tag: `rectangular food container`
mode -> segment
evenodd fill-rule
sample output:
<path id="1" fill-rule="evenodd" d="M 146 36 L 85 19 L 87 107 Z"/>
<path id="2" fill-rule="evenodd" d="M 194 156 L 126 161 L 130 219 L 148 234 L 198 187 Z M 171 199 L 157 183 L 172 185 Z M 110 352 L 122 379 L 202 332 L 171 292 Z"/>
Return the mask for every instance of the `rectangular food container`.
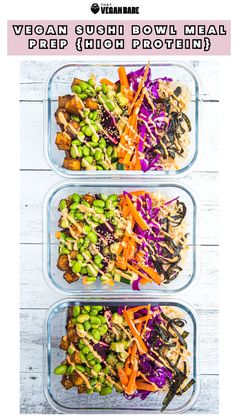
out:
<path id="1" fill-rule="evenodd" d="M 187 207 L 187 230 L 189 233 L 188 240 L 189 248 L 186 253 L 186 257 L 184 261 L 183 269 L 175 280 L 168 284 L 163 284 L 159 286 L 152 282 L 147 284 L 141 288 L 142 293 L 151 295 L 154 293 L 174 293 L 183 290 L 193 282 L 197 275 L 197 216 L 198 206 L 192 192 L 182 185 L 169 182 L 164 182 L 150 181 L 146 183 L 138 182 L 129 179 L 125 181 L 111 180 L 109 184 L 105 181 L 101 180 L 97 181 L 87 179 L 79 181 L 68 181 L 62 182 L 54 186 L 47 194 L 44 201 L 44 212 L 43 217 L 44 221 L 43 232 L 43 268 L 45 277 L 51 287 L 57 291 L 68 296 L 80 294 L 88 290 L 97 294 L 114 296 L 114 290 L 116 294 L 129 295 L 136 293 L 130 286 L 117 281 L 113 287 L 105 285 L 98 281 L 94 283 L 83 285 L 81 280 L 69 284 L 63 277 L 63 272 L 57 268 L 58 250 L 58 241 L 55 237 L 55 233 L 59 230 L 58 224 L 59 216 L 58 207 L 60 200 L 76 192 L 80 194 L 94 193 L 110 194 L 143 189 L 154 192 L 160 191 L 167 196 L 170 200 L 177 197 L 184 202 Z"/>
<path id="2" fill-rule="evenodd" d="M 175 413 L 182 413 L 190 409 L 196 401 L 199 393 L 200 379 L 198 369 L 199 362 L 198 355 L 198 321 L 195 310 L 189 305 L 176 299 L 160 298 L 159 299 L 152 297 L 146 298 L 142 298 L 142 301 L 127 298 L 121 298 L 111 302 L 108 298 L 104 297 L 100 300 L 90 296 L 90 294 L 86 294 L 78 299 L 66 299 L 58 302 L 50 308 L 46 316 L 44 331 L 44 389 L 45 395 L 51 406 L 57 411 L 63 413 L 160 413 L 163 397 L 163 393 L 158 393 L 151 395 L 145 400 L 138 399 L 128 400 L 122 395 L 114 392 L 108 396 L 102 397 L 95 393 L 91 395 L 83 394 L 78 394 L 75 388 L 66 391 L 61 384 L 59 376 L 54 375 L 53 371 L 56 366 L 60 364 L 63 359 L 64 351 L 60 350 L 59 346 L 61 338 L 65 333 L 65 329 L 67 318 L 67 310 L 69 305 L 100 305 L 117 306 L 126 304 L 132 306 L 148 303 L 155 305 L 175 307 L 182 311 L 187 323 L 186 329 L 190 332 L 188 339 L 188 348 L 191 353 L 190 361 L 191 377 L 195 379 L 196 383 L 185 393 L 181 397 L 176 396 L 164 412 L 168 414 Z"/>
<path id="3" fill-rule="evenodd" d="M 126 177 L 127 171 L 121 170 L 105 171 L 78 171 L 68 170 L 62 167 L 64 155 L 63 151 L 58 150 L 55 143 L 56 133 L 59 129 L 56 123 L 54 115 L 57 108 L 58 96 L 67 95 L 70 91 L 72 81 L 74 77 L 88 80 L 92 72 L 99 78 L 106 78 L 115 81 L 118 79 L 117 70 L 121 63 L 110 62 L 96 63 L 77 62 L 75 63 L 66 64 L 55 69 L 46 82 L 45 103 L 45 154 L 48 164 L 60 175 L 64 177 L 74 178 L 91 177 L 117 177 Z M 189 66 L 183 63 L 167 62 L 152 62 L 150 66 L 152 72 L 153 78 L 162 77 L 170 77 L 188 87 L 191 93 L 191 99 L 188 114 L 192 127 L 190 134 L 190 143 L 189 152 L 182 167 L 178 170 L 171 170 L 149 171 L 145 173 L 138 171 L 128 171 L 133 178 L 137 178 L 141 175 L 146 179 L 150 178 L 171 177 L 184 174 L 191 169 L 198 156 L 199 148 L 199 108 L 201 100 L 199 81 L 195 71 Z M 145 61 L 137 63 L 124 63 L 125 67 L 130 71 L 134 71 L 147 64 Z"/>

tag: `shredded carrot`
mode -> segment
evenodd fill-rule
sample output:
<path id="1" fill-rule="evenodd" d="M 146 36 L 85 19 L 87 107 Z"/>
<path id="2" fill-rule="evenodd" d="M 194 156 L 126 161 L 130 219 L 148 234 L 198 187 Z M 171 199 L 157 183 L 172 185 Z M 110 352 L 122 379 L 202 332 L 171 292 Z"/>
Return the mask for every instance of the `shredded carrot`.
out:
<path id="1" fill-rule="evenodd" d="M 127 322 L 131 332 L 135 339 L 138 349 L 141 354 L 145 353 L 149 352 L 148 351 L 147 347 L 139 333 L 128 313 L 126 309 L 124 309 L 123 312 L 124 317 L 126 321 Z"/>
<path id="2" fill-rule="evenodd" d="M 144 190 L 140 190 L 136 191 L 130 192 L 131 195 L 138 196 L 143 195 L 147 192 Z"/>
<path id="3" fill-rule="evenodd" d="M 117 85 L 111 81 L 105 78 L 104 78 L 100 80 L 100 83 L 110 86 L 111 86 L 116 89 L 117 89 Z"/>
<path id="4" fill-rule="evenodd" d="M 62 232 L 58 231 L 55 233 L 55 236 L 58 240 L 61 236 L 61 233 Z"/>
<path id="5" fill-rule="evenodd" d="M 137 387 L 136 386 L 136 381 L 137 371 L 133 370 L 132 370 L 129 380 L 128 384 L 125 389 L 125 393 L 129 395 L 132 395 L 135 391 Z"/>
<path id="6" fill-rule="evenodd" d="M 146 67 L 143 78 L 141 80 L 138 86 L 138 88 L 132 102 L 130 106 L 129 113 L 130 114 L 136 101 L 137 101 L 139 95 L 143 87 L 147 77 L 150 65 L 150 62 L 149 62 Z"/>
<path id="7" fill-rule="evenodd" d="M 127 310 L 129 314 L 130 313 L 134 313 L 133 314 L 141 310 L 146 309 L 147 309 L 147 306 L 136 306 L 134 307 L 133 307 Z"/>
<path id="8" fill-rule="evenodd" d="M 158 388 L 155 383 L 149 383 L 139 380 L 137 380 L 136 383 L 136 388 L 139 390 L 144 390 L 152 392 L 154 392 L 158 390 Z"/>
<path id="9" fill-rule="evenodd" d="M 137 325 L 141 324 L 145 321 L 149 321 L 147 320 L 151 319 L 152 316 L 150 314 L 145 316 L 144 316 L 134 320 L 134 324 L 138 324 Z"/>
<path id="10" fill-rule="evenodd" d="M 118 257 L 117 255 L 115 264 L 119 269 L 124 270 L 125 270 L 127 265 L 126 266 L 126 262 L 119 256 Z"/>
<path id="11" fill-rule="evenodd" d="M 122 368 L 118 368 L 118 374 L 120 381 L 122 385 L 123 386 L 127 386 L 129 381 L 128 377 L 126 373 Z"/>
<path id="12" fill-rule="evenodd" d="M 120 66 L 118 69 L 118 73 L 121 85 L 122 86 L 123 86 L 128 89 L 129 89 L 130 86 L 129 85 L 128 78 L 127 77 L 126 70 L 124 66 Z"/>
<path id="13" fill-rule="evenodd" d="M 155 270 L 148 266 L 144 265 L 140 263 L 139 262 L 139 267 L 145 272 L 159 285 L 161 284 L 161 280 L 159 275 Z"/>
<path id="14" fill-rule="evenodd" d="M 131 265 L 127 262 L 126 265 L 130 270 L 136 273 L 142 278 L 146 280 L 146 282 L 150 282 L 151 280 L 150 278 L 145 275 L 137 269 Z"/>
<path id="15" fill-rule="evenodd" d="M 130 213 L 131 213 L 135 220 L 142 230 L 146 230 L 149 229 L 149 228 L 145 221 L 137 210 L 132 202 L 128 196 L 127 194 L 126 196 L 126 200 L 128 205 L 130 209 Z"/>

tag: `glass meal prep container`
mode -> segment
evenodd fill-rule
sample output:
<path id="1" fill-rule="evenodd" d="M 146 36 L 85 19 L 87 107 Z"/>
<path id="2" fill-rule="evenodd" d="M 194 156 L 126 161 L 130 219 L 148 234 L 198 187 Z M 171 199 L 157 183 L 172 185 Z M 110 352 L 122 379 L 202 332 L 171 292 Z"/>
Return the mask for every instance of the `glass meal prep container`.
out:
<path id="1" fill-rule="evenodd" d="M 101 295 L 107 294 L 110 295 L 115 294 L 130 295 L 139 292 L 132 290 L 132 286 L 116 281 L 114 286 L 105 285 L 98 281 L 84 285 L 80 279 L 76 282 L 68 283 L 63 277 L 63 272 L 57 268 L 58 250 L 59 243 L 55 236 L 56 231 L 59 229 L 58 222 L 60 215 L 58 208 L 60 200 L 74 193 L 83 194 L 89 193 L 93 195 L 97 193 L 108 194 L 119 194 L 124 191 L 133 191 L 143 189 L 154 192 L 160 192 L 167 196 L 169 200 L 179 197 L 179 200 L 184 202 L 187 208 L 186 219 L 186 229 L 189 234 L 187 241 L 189 247 L 186 252 L 182 267 L 183 269 L 179 274 L 177 278 L 168 284 L 157 285 L 154 281 L 141 287 L 142 293 L 151 295 L 154 293 L 174 293 L 184 289 L 193 282 L 197 275 L 197 216 L 198 206 L 192 193 L 184 186 L 170 182 L 166 182 L 148 181 L 144 186 L 142 182 L 136 182 L 132 180 L 120 181 L 113 180 L 108 183 L 102 180 L 96 181 L 87 179 L 79 181 L 64 181 L 53 186 L 45 196 L 43 214 L 44 223 L 43 230 L 43 267 L 44 275 L 50 286 L 55 290 L 63 294 L 69 295 L 77 295 L 87 291 L 94 292 Z"/>
<path id="2" fill-rule="evenodd" d="M 198 340 L 198 320 L 195 310 L 188 304 L 176 299 L 148 297 L 137 300 L 131 299 L 127 296 L 111 300 L 107 296 L 99 299 L 89 294 L 86 294 L 77 299 L 65 299 L 58 302 L 49 309 L 46 316 L 44 328 L 44 392 L 47 399 L 51 406 L 57 411 L 63 413 L 154 413 L 160 413 L 164 394 L 160 392 L 150 395 L 144 400 L 137 398 L 128 401 L 123 395 L 114 391 L 105 397 L 101 397 L 98 393 L 89 394 L 78 394 L 76 387 L 66 390 L 61 383 L 61 377 L 54 374 L 55 367 L 61 363 L 65 356 L 65 352 L 59 349 L 60 340 L 65 333 L 65 328 L 67 320 L 67 311 L 69 306 L 78 305 L 103 305 L 117 307 L 121 305 L 136 306 L 150 303 L 151 305 L 170 306 L 174 307 L 181 311 L 186 321 L 186 330 L 190 331 L 187 341 L 189 350 L 191 354 L 189 361 L 191 373 L 189 377 L 194 379 L 195 383 L 190 389 L 180 396 L 175 396 L 164 412 L 168 414 L 178 413 L 182 413 L 192 408 L 198 398 L 200 383 L 200 378 L 198 370 L 199 363 Z"/>
<path id="3" fill-rule="evenodd" d="M 78 62 L 74 63 L 66 64 L 55 69 L 48 79 L 46 84 L 45 101 L 45 154 L 48 164 L 60 175 L 64 177 L 75 178 L 81 178 L 85 175 L 91 177 L 95 176 L 100 177 L 114 176 L 127 177 L 127 170 L 86 170 L 75 171 L 73 170 L 68 170 L 62 167 L 64 155 L 64 152 L 58 149 L 55 143 L 56 133 L 60 130 L 56 122 L 54 114 L 58 106 L 58 96 L 62 96 L 70 93 L 73 78 L 79 78 L 87 80 L 93 72 L 99 79 L 106 78 L 115 82 L 118 78 L 117 70 L 121 63 L 116 62 L 95 63 Z M 187 156 L 184 160 L 183 166 L 177 170 L 164 170 L 141 172 L 143 171 L 129 171 L 128 174 L 135 178 L 142 176 L 146 179 L 156 177 L 174 176 L 184 174 L 191 169 L 198 156 L 199 148 L 199 108 L 201 100 L 199 81 L 195 71 L 189 66 L 183 63 L 167 62 L 152 62 L 150 66 L 152 73 L 152 78 L 163 77 L 170 77 L 179 82 L 187 86 L 191 94 L 191 100 L 187 114 L 191 122 L 192 128 L 190 132 L 190 143 Z M 137 63 L 123 63 L 128 71 L 134 71 L 147 64 L 145 61 Z"/>

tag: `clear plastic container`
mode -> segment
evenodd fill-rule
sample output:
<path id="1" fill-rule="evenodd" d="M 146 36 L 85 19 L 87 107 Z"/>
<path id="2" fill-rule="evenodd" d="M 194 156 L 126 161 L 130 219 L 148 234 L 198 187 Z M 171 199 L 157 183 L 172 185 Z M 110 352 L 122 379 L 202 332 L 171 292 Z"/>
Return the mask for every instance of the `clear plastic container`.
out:
<path id="1" fill-rule="evenodd" d="M 50 76 L 46 84 L 45 101 L 45 154 L 48 164 L 60 175 L 64 177 L 74 178 L 89 177 L 112 177 L 116 176 L 123 177 L 127 176 L 127 171 L 78 171 L 68 170 L 62 167 L 64 156 L 64 152 L 59 150 L 55 143 L 56 133 L 59 129 L 55 120 L 54 114 L 58 106 L 58 96 L 64 95 L 69 93 L 71 89 L 71 83 L 74 77 L 81 78 L 87 80 L 93 72 L 99 79 L 105 77 L 114 81 L 118 79 L 117 70 L 120 64 L 112 62 L 94 63 L 77 62 L 63 65 L 57 68 Z M 155 62 L 151 61 L 152 78 L 163 77 L 171 77 L 175 80 L 187 86 L 191 93 L 191 100 L 189 108 L 188 115 L 192 125 L 192 130 L 190 133 L 190 145 L 188 155 L 185 160 L 182 167 L 178 170 L 173 170 L 151 171 L 144 173 L 140 171 L 129 171 L 128 174 L 137 179 L 142 174 L 143 179 L 173 176 L 184 174 L 191 169 L 198 156 L 199 148 L 199 108 L 201 100 L 199 81 L 195 71 L 189 66 L 183 63 L 169 62 Z M 125 67 L 130 71 L 134 71 L 146 64 L 144 61 L 137 63 L 125 63 Z"/>
<path id="2" fill-rule="evenodd" d="M 99 299 L 87 294 L 77 299 L 66 299 L 58 302 L 50 308 L 46 316 L 44 334 L 44 391 L 47 399 L 52 407 L 57 411 L 63 413 L 160 413 L 164 394 L 158 393 L 151 395 L 145 400 L 138 399 L 128 400 L 121 394 L 114 392 L 110 396 L 102 397 L 95 393 L 91 395 L 78 394 L 75 387 L 69 390 L 65 390 L 61 384 L 59 376 L 53 374 L 54 369 L 64 358 L 64 351 L 60 350 L 59 346 L 61 338 L 65 333 L 68 306 L 76 304 L 87 305 L 100 305 L 117 306 L 126 304 L 132 306 L 148 303 L 155 305 L 159 304 L 162 306 L 173 306 L 182 311 L 187 323 L 186 328 L 190 333 L 187 339 L 188 347 L 191 354 L 190 359 L 191 378 L 194 378 L 196 382 L 189 390 L 180 397 L 176 396 L 167 408 L 164 413 L 182 413 L 190 409 L 196 401 L 199 393 L 200 379 L 198 369 L 199 362 L 198 341 L 198 321 L 196 313 L 192 307 L 184 302 L 174 299 L 148 297 L 141 300 L 136 300 L 125 297 L 111 301 L 105 297 Z"/>
<path id="3" fill-rule="evenodd" d="M 197 216 L 198 206 L 192 192 L 182 185 L 169 182 L 148 181 L 144 183 L 128 179 L 125 181 L 112 179 L 110 183 L 102 180 L 95 181 L 91 179 L 77 181 L 68 181 L 62 182 L 54 186 L 47 194 L 44 201 L 44 212 L 43 216 L 44 222 L 43 230 L 44 234 L 43 239 L 43 268 L 45 277 L 49 284 L 57 291 L 68 296 L 73 295 L 77 295 L 89 291 L 102 295 L 106 294 L 111 296 L 115 294 L 130 295 L 139 291 L 133 291 L 130 286 L 119 282 L 115 283 L 114 287 L 104 285 L 98 280 L 94 283 L 83 285 L 81 280 L 70 284 L 63 278 L 63 272 L 57 268 L 58 250 L 58 241 L 55 237 L 55 232 L 59 229 L 58 224 L 59 216 L 58 207 L 60 200 L 76 192 L 80 194 L 90 193 L 93 194 L 98 193 L 109 194 L 116 193 L 118 194 L 125 190 L 130 191 L 143 189 L 155 192 L 160 191 L 170 199 L 177 197 L 187 205 L 187 211 L 186 218 L 187 222 L 188 240 L 189 249 L 187 250 L 185 259 L 183 263 L 183 269 L 175 280 L 168 284 L 163 284 L 159 286 L 152 282 L 141 287 L 142 294 L 152 295 L 154 293 L 174 293 L 183 290 L 193 282 L 197 275 Z"/>

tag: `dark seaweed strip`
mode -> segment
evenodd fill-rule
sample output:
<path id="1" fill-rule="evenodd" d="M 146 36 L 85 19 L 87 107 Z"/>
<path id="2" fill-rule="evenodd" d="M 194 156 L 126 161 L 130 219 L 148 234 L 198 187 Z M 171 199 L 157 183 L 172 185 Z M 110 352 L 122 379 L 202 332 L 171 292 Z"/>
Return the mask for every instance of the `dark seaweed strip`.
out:
<path id="1" fill-rule="evenodd" d="M 196 382 L 193 378 L 192 378 L 183 389 L 177 392 L 176 391 L 176 395 L 180 396 L 181 395 L 191 388 Z"/>
<path id="2" fill-rule="evenodd" d="M 185 340 L 184 340 L 182 336 L 171 322 L 169 326 L 170 327 L 173 329 L 179 339 L 180 343 L 187 349 L 187 344 Z"/>
<path id="3" fill-rule="evenodd" d="M 162 413 L 167 407 L 170 403 L 176 394 L 178 389 L 184 381 L 185 380 L 185 376 L 178 376 L 180 377 L 175 377 L 169 388 L 169 390 L 165 398 L 164 399 L 163 404 L 161 410 Z"/>
<path id="4" fill-rule="evenodd" d="M 179 354 L 177 359 L 175 363 L 175 367 L 176 369 L 181 358 L 181 355 Z"/>
<path id="5" fill-rule="evenodd" d="M 182 334 L 183 339 L 186 339 L 188 337 L 189 333 L 188 331 L 184 331 Z"/>
<path id="6" fill-rule="evenodd" d="M 192 127 L 191 128 L 191 123 L 188 117 L 185 113 L 182 112 L 182 116 L 186 123 L 188 127 L 189 131 L 191 131 Z"/>
<path id="7" fill-rule="evenodd" d="M 180 86 L 178 86 L 174 91 L 174 95 L 178 97 L 181 93 L 182 91 L 182 90 Z"/>

